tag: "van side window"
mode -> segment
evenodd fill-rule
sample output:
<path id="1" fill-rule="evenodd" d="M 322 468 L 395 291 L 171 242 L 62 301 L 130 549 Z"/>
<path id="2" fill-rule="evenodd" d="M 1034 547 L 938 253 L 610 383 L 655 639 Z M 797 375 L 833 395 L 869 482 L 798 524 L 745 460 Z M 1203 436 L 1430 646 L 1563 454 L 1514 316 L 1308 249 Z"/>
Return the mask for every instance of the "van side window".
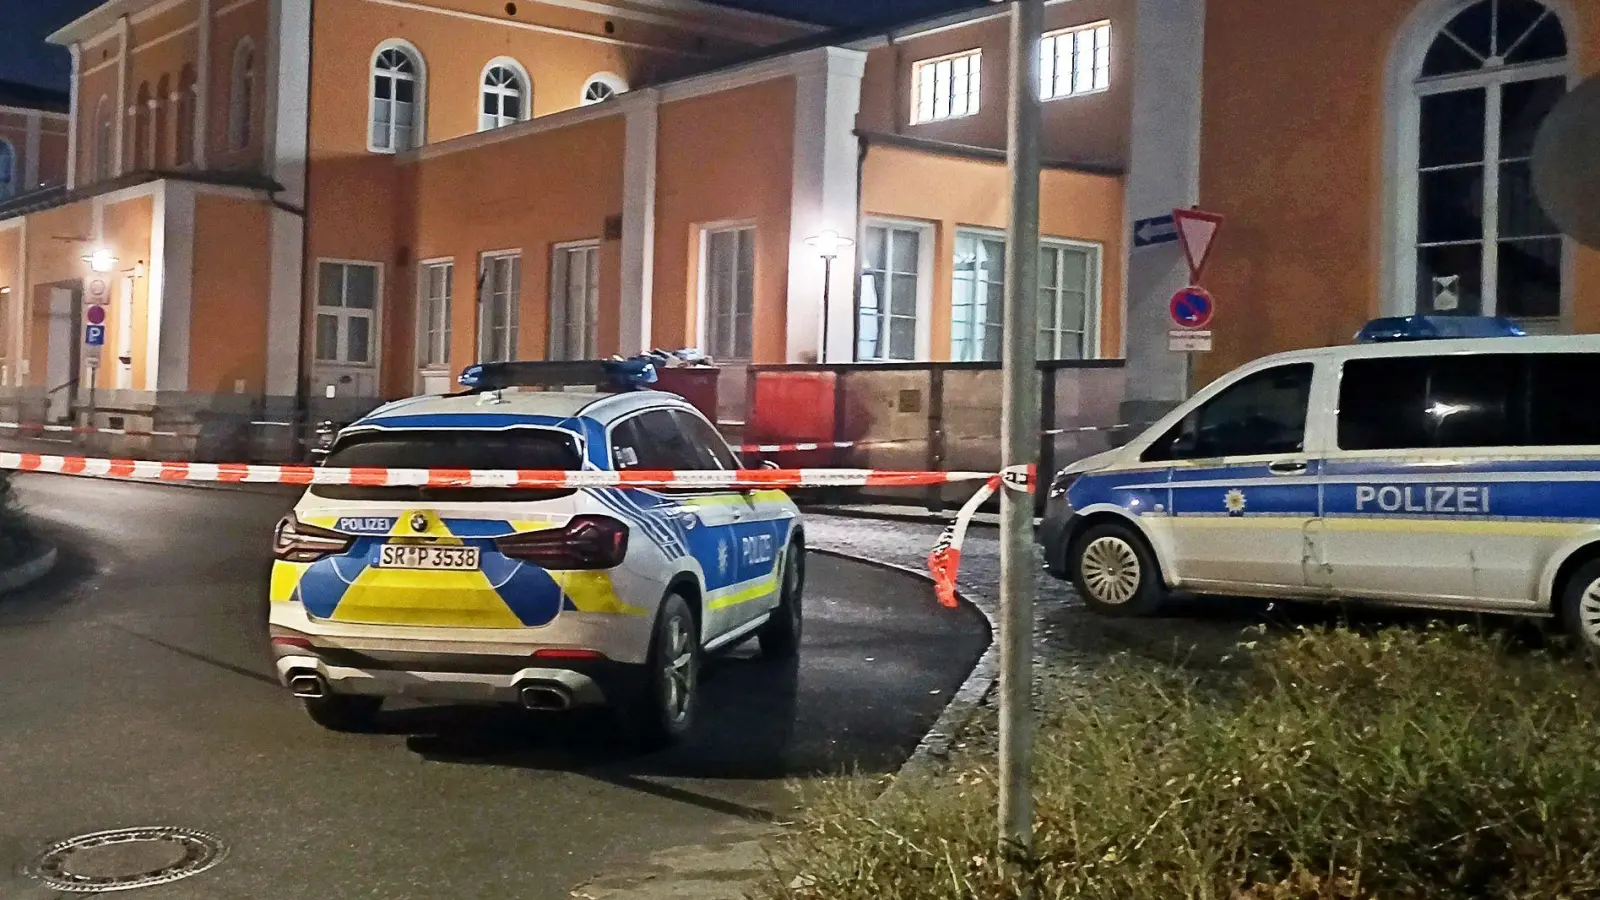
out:
<path id="1" fill-rule="evenodd" d="M 1462 355 L 1350 360 L 1343 365 L 1338 413 L 1338 447 L 1348 450 L 1373 450 L 1515 446 L 1524 442 L 1526 382 L 1524 356 L 1509 354 Z"/>
<path id="2" fill-rule="evenodd" d="M 1297 363 L 1265 369 L 1247 376 L 1197 408 L 1155 442 L 1142 454 L 1143 461 L 1159 461 L 1295 453 L 1303 451 L 1309 397 L 1314 369 L 1313 363 Z"/>
<path id="3" fill-rule="evenodd" d="M 1534 446 L 1600 446 L 1600 403 L 1594 402 L 1590 393 L 1592 386 L 1600 384 L 1600 354 L 1584 353 L 1529 354 L 1528 421 L 1528 444 Z"/>

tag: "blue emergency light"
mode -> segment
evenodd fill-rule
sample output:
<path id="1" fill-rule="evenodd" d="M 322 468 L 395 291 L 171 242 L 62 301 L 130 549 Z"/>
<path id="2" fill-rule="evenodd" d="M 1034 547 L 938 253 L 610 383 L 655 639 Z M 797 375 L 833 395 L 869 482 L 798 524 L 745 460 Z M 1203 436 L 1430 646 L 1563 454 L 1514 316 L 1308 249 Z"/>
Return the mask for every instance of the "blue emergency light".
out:
<path id="1" fill-rule="evenodd" d="M 516 387 L 535 388 L 553 388 L 590 386 L 620 392 L 645 389 L 658 381 L 655 360 L 647 355 L 624 360 L 562 361 L 517 361 L 476 364 L 465 369 L 457 380 L 473 394 Z"/>
<path id="2" fill-rule="evenodd" d="M 1367 323 L 1355 336 L 1355 343 L 1376 343 L 1444 339 L 1517 337 L 1526 336 L 1526 332 L 1512 321 L 1503 317 L 1481 316 L 1437 316 L 1415 315 L 1377 318 Z"/>

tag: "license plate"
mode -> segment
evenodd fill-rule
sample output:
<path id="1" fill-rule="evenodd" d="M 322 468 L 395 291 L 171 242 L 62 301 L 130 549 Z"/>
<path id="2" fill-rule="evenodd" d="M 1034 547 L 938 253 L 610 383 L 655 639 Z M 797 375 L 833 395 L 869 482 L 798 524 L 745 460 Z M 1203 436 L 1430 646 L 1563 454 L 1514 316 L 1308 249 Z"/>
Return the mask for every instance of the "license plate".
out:
<path id="1" fill-rule="evenodd" d="M 383 568 L 430 570 L 475 570 L 479 568 L 480 549 L 475 547 L 399 545 L 386 545 L 381 548 L 377 566 Z"/>

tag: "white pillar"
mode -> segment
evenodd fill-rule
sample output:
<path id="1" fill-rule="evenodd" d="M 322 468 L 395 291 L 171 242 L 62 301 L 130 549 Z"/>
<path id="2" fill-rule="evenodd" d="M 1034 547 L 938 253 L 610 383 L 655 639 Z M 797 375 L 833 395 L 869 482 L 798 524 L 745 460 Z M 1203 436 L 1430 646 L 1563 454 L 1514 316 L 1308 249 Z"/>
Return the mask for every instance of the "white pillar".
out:
<path id="1" fill-rule="evenodd" d="M 266 156 L 269 175 L 284 188 L 277 197 L 285 206 L 305 209 L 308 141 L 311 0 L 271 0 L 267 56 L 269 73 L 265 132 L 267 136 Z M 303 254 L 304 214 L 275 206 L 270 212 L 271 270 L 269 293 L 265 394 L 285 398 L 298 393 L 302 334 L 304 261 Z"/>
<path id="2" fill-rule="evenodd" d="M 805 240 L 828 229 L 852 238 L 857 234 L 859 143 L 854 133 L 866 53 L 837 47 L 824 47 L 795 56 L 796 87 L 793 179 L 787 305 L 787 362 L 822 358 L 824 262 Z M 852 361 L 853 282 L 857 265 L 854 246 L 842 249 L 832 265 L 826 361 Z"/>
<path id="3" fill-rule="evenodd" d="M 147 336 L 144 390 L 168 392 L 188 390 L 191 332 L 191 310 L 195 214 L 195 188 L 191 182 L 170 179 L 162 182 L 154 196 L 150 263 L 147 269 Z M 208 340 L 227 340 L 225 336 L 208 336 Z"/>
<path id="4" fill-rule="evenodd" d="M 119 57 L 117 65 L 118 77 L 116 106 L 114 111 L 115 121 L 115 147 L 113 151 L 114 165 L 111 174 L 113 178 L 125 172 L 125 132 L 128 115 L 128 82 L 130 73 L 131 49 L 129 38 L 129 20 L 127 15 L 121 15 L 118 20 Z"/>
<path id="5" fill-rule="evenodd" d="M 81 57 L 81 45 L 75 41 L 70 47 L 72 73 L 69 85 L 69 108 L 67 162 L 65 177 L 65 185 L 68 190 L 75 189 L 77 181 L 80 117 L 79 88 Z"/>
<path id="6" fill-rule="evenodd" d="M 1184 354 L 1168 351 L 1169 300 L 1188 281 L 1187 267 L 1177 242 L 1133 250 L 1132 221 L 1162 215 L 1198 202 L 1205 0 L 1136 0 L 1136 41 L 1127 51 L 1132 57 L 1133 87 L 1129 164 L 1126 185 L 1124 235 L 1127 242 L 1127 312 L 1124 330 L 1127 388 L 1124 421 L 1145 421 L 1185 397 L 1186 364 Z M 1219 298 L 1219 305 L 1226 309 L 1228 298 Z"/>
<path id="7" fill-rule="evenodd" d="M 625 142 L 621 252 L 619 327 L 619 352 L 624 355 L 648 351 L 652 343 L 653 286 L 656 213 L 657 158 L 660 94 L 657 90 L 647 89 L 625 93 L 619 101 L 625 105 Z"/>
<path id="8" fill-rule="evenodd" d="M 199 0 L 197 31 L 197 49 L 194 116 L 192 133 L 193 143 L 191 158 L 196 169 L 204 170 L 207 164 L 206 157 L 207 136 L 209 125 L 211 47 L 213 0 Z"/>

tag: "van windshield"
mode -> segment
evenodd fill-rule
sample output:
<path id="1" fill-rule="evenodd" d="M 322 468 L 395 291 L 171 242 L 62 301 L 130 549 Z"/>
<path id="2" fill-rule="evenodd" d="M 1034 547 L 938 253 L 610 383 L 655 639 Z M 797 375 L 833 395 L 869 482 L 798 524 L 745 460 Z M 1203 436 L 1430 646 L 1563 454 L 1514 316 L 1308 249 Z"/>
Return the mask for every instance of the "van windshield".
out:
<path id="1" fill-rule="evenodd" d="M 540 470 L 575 471 L 582 468 L 582 456 L 575 435 L 552 429 L 518 429 L 506 431 L 433 430 L 363 433 L 350 436 L 334 446 L 323 465 L 332 468 L 380 467 L 413 469 Z M 314 496 L 342 500 L 412 501 L 535 501 L 573 494 L 569 489 L 446 488 L 319 485 L 310 488 Z"/>

